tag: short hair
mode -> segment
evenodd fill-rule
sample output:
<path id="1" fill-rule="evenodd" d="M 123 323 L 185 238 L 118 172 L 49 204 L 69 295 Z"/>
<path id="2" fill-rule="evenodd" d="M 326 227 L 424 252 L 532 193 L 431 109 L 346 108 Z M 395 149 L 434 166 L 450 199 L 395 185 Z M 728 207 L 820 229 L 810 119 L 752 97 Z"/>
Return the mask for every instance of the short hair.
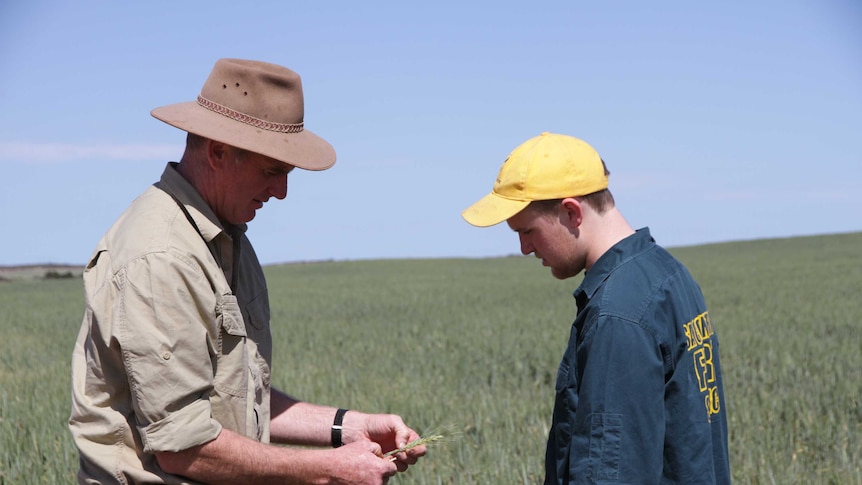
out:
<path id="1" fill-rule="evenodd" d="M 606 188 L 602 190 L 581 196 L 574 197 L 590 205 L 597 213 L 602 214 L 607 210 L 615 206 L 615 201 L 610 190 Z M 534 208 L 543 213 L 548 213 L 556 211 L 563 199 L 532 201 L 529 206 Z M 601 159 L 606 178 L 610 173 L 603 159 Z"/>
<path id="2" fill-rule="evenodd" d="M 197 151 L 203 147 L 208 138 L 189 132 L 186 138 L 186 150 Z M 231 149 L 234 153 L 235 157 L 238 162 L 243 162 L 248 159 L 250 152 L 247 150 L 230 145 Z"/>
<path id="3" fill-rule="evenodd" d="M 202 146 L 206 139 L 199 135 L 189 132 L 186 138 L 186 149 L 196 150 Z"/>

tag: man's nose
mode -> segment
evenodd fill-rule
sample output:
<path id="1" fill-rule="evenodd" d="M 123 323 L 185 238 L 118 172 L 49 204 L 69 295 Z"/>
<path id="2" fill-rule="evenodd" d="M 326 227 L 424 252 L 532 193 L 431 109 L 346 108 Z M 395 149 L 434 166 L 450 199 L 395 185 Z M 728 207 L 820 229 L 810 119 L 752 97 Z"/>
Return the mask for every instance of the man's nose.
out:
<path id="1" fill-rule="evenodd" d="M 534 251 L 534 249 L 532 245 L 527 238 L 522 235 L 519 235 L 521 251 L 523 255 L 528 255 Z"/>
<path id="2" fill-rule="evenodd" d="M 280 174 L 274 177 L 270 189 L 270 194 L 277 199 L 281 200 L 285 198 L 287 193 L 288 179 L 288 173 L 283 173 L 285 174 Z"/>

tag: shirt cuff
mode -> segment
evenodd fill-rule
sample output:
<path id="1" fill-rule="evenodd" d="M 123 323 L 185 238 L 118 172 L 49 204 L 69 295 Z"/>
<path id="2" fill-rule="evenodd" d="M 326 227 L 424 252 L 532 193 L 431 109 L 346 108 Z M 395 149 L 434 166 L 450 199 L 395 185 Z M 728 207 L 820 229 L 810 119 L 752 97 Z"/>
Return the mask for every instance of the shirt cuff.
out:
<path id="1" fill-rule="evenodd" d="M 193 403 L 159 421 L 151 423 L 147 426 L 138 428 L 143 444 L 145 453 L 164 452 L 168 451 L 173 452 L 180 451 L 212 441 L 218 436 L 222 429 L 222 425 L 212 418 L 209 401 L 201 400 Z"/>

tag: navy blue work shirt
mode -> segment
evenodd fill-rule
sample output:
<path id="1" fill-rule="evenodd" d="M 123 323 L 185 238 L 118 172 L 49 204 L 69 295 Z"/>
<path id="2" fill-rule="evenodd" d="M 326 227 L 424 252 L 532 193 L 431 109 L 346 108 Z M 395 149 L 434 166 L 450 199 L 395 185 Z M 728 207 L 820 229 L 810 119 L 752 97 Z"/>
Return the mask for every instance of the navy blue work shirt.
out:
<path id="1" fill-rule="evenodd" d="M 682 264 L 656 243 L 646 227 L 615 245 L 595 262 L 574 294 L 578 311 L 558 373 L 553 418 L 546 451 L 546 485 L 581 484 L 730 484 L 726 416 L 717 337 L 699 286 Z"/>

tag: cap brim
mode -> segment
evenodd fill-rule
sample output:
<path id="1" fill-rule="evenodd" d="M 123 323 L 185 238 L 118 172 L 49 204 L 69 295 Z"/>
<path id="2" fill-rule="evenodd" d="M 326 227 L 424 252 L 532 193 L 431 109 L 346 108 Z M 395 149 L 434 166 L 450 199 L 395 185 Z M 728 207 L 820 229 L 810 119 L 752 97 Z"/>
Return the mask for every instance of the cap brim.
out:
<path id="1" fill-rule="evenodd" d="M 151 111 L 152 116 L 179 129 L 273 158 L 287 164 L 306 170 L 325 170 L 335 164 L 336 156 L 334 148 L 322 138 L 307 130 L 296 133 L 284 133 L 269 131 L 240 122 L 231 119 L 202 107 L 195 102 L 184 102 L 156 108 Z"/>
<path id="2" fill-rule="evenodd" d="M 525 201 L 509 199 L 500 196 L 492 192 L 484 197 L 462 212 L 462 217 L 470 224 L 479 227 L 487 227 L 495 225 L 507 220 L 521 211 L 529 205 L 531 201 Z"/>

